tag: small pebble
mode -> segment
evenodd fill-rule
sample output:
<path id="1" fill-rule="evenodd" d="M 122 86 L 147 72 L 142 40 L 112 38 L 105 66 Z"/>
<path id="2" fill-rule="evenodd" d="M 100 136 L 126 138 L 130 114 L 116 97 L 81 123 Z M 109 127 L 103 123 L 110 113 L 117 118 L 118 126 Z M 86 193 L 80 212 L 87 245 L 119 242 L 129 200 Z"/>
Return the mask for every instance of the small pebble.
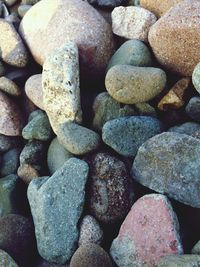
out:
<path id="1" fill-rule="evenodd" d="M 1 250 L 0 251 L 0 265 L 3 267 L 18 267 L 18 265 L 16 263 L 5 251 Z"/>
<path id="2" fill-rule="evenodd" d="M 0 77 L 0 90 L 10 95 L 15 96 L 19 96 L 21 93 L 21 91 L 19 87 L 11 80 L 3 76 L 4 77 Z"/>
<path id="3" fill-rule="evenodd" d="M 14 148 L 3 154 L 0 169 L 0 175 L 1 177 L 6 176 L 8 175 L 17 173 L 17 170 L 19 166 L 19 156 L 21 152 L 21 148 Z"/>
<path id="4" fill-rule="evenodd" d="M 18 13 L 21 18 L 23 18 L 28 11 L 32 6 L 33 5 L 29 5 L 21 4 L 18 8 Z"/>
<path id="5" fill-rule="evenodd" d="M 194 120 L 198 122 L 200 122 L 200 97 L 196 96 L 197 97 L 192 97 L 187 105 L 185 109 L 187 114 L 188 114 L 188 116 L 192 118 Z"/>

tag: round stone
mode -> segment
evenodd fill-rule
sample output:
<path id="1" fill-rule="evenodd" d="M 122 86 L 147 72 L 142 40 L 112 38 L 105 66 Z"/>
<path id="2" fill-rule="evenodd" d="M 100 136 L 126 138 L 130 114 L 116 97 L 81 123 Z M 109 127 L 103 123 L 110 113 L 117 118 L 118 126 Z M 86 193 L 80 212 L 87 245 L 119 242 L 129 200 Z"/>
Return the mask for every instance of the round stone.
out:
<path id="1" fill-rule="evenodd" d="M 198 122 L 200 122 L 200 97 L 192 97 L 187 105 L 185 109 L 187 114 L 194 120 Z"/>
<path id="2" fill-rule="evenodd" d="M 3 267 L 18 267 L 18 265 L 16 263 L 5 251 L 1 250 L 0 251 L 0 265 Z"/>
<path id="3" fill-rule="evenodd" d="M 195 88 L 198 92 L 199 94 L 200 92 L 200 63 L 198 63 L 194 69 L 192 76 L 192 82 Z"/>
<path id="4" fill-rule="evenodd" d="M 3 76 L 4 77 L 0 77 L 0 90 L 10 95 L 15 96 L 19 96 L 21 93 L 20 88 L 11 80 Z"/>

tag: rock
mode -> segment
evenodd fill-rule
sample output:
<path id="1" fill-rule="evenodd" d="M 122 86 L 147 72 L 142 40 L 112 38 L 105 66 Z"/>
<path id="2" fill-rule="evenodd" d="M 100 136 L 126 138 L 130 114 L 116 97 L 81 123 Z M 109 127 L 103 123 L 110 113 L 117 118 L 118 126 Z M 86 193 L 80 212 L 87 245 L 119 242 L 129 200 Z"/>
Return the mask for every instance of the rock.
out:
<path id="1" fill-rule="evenodd" d="M 0 90 L 10 95 L 15 96 L 19 96 L 21 93 L 20 88 L 11 80 L 3 76 L 4 77 L 0 77 Z"/>
<path id="2" fill-rule="evenodd" d="M 22 0 L 22 2 L 21 0 L 22 4 L 33 5 L 42 0 Z"/>
<path id="3" fill-rule="evenodd" d="M 15 214 L 10 214 L 0 218 L 0 249 L 4 250 L 5 251 L 20 265 L 18 266 L 27 266 L 30 264 L 26 264 L 31 261 L 29 260 L 31 259 L 33 254 L 34 254 L 34 228 L 32 223 L 31 220 L 23 216 Z"/>
<path id="4" fill-rule="evenodd" d="M 13 5 L 18 1 L 16 0 L 3 0 L 3 3 L 4 1 L 7 6 L 12 6 Z"/>
<path id="5" fill-rule="evenodd" d="M 56 264 L 50 263 L 42 259 L 40 259 L 37 263 L 35 267 L 69 267 L 68 263 L 67 265 L 65 264 L 66 265 L 62 265 L 58 264 L 60 265 Z"/>
<path id="6" fill-rule="evenodd" d="M 34 111 L 29 115 L 29 119 L 32 114 L 35 114 L 29 121 L 27 125 L 23 128 L 22 135 L 24 139 L 32 140 L 34 139 L 43 141 L 47 141 L 51 139 L 52 135 L 52 131 L 51 126 L 49 122 L 49 120 L 45 112 L 38 110 L 40 111 Z"/>
<path id="7" fill-rule="evenodd" d="M 133 202 L 133 187 L 127 170 L 125 165 L 122 161 L 115 157 L 107 153 L 98 152 L 100 153 L 91 155 L 87 160 L 90 170 L 90 174 L 88 184 L 88 204 L 90 213 L 101 222 L 109 224 L 114 223 L 124 218 L 128 212 Z"/>
<path id="8" fill-rule="evenodd" d="M 62 167 L 65 162 L 70 158 L 74 156 L 62 146 L 59 142 L 57 137 L 55 137 L 52 141 L 48 149 L 47 158 L 48 168 L 51 175 L 57 170 L 61 167 Z"/>
<path id="9" fill-rule="evenodd" d="M 2 159 L 0 170 L 0 175 L 1 177 L 6 176 L 8 175 L 17 173 L 17 170 L 19 166 L 19 156 L 21 152 L 21 148 L 14 148 L 3 154 Z"/>
<path id="10" fill-rule="evenodd" d="M 199 187 L 200 163 L 199 159 L 200 153 L 200 141 L 196 138 L 183 134 L 169 132 L 167 133 L 163 133 L 152 138 L 143 144 L 139 149 L 133 164 L 132 171 L 132 176 L 136 181 L 153 190 L 160 193 L 165 193 L 170 197 L 180 202 L 193 207 L 200 207 L 200 203 L 199 199 L 200 193 Z"/>
<path id="11" fill-rule="evenodd" d="M 4 75 L 5 71 L 5 68 L 2 62 L 0 60 L 0 77 Z"/>
<path id="12" fill-rule="evenodd" d="M 158 104 L 158 108 L 162 111 L 164 111 L 174 109 L 178 109 L 182 107 L 185 103 L 184 96 L 185 92 L 188 88 L 190 82 L 190 78 L 188 78 L 187 77 L 179 80 L 160 101 Z"/>
<path id="13" fill-rule="evenodd" d="M 198 34 L 200 23 L 200 19 L 198 15 L 200 11 L 200 2 L 193 0 L 183 1 L 171 9 L 152 26 L 149 32 L 149 37 L 148 35 L 149 42 L 153 50 L 155 56 L 158 62 L 166 68 L 173 72 L 180 74 L 182 76 L 192 76 L 192 73 L 195 67 L 200 60 L 200 42 Z M 188 25 L 188 19 L 190 22 Z"/>
<path id="14" fill-rule="evenodd" d="M 182 1 L 183 0 L 164 0 L 166 1 L 160 0 L 140 0 L 140 5 L 144 8 L 152 12 L 158 17 L 159 17 L 165 14 L 170 8 L 174 6 L 178 3 Z"/>
<path id="15" fill-rule="evenodd" d="M 135 40 L 129 40 L 123 43 L 120 47 L 114 54 L 111 58 L 109 62 L 107 67 L 107 71 L 112 67 L 116 65 L 129 65 L 141 67 L 147 67 L 151 65 L 152 61 L 151 53 L 150 52 L 148 48 L 142 41 L 134 39 Z"/>
<path id="16" fill-rule="evenodd" d="M 3 267 L 18 267 L 18 265 L 16 263 L 5 251 L 1 250 L 0 251 L 0 265 Z"/>
<path id="17" fill-rule="evenodd" d="M 183 252 L 182 246 L 180 242 L 179 229 L 179 223 L 170 203 L 165 196 L 157 194 L 149 194 L 151 195 L 146 195 L 138 200 L 134 205 L 121 226 L 118 236 L 113 242 L 110 251 L 112 257 L 118 266 L 120 267 L 151 266 L 157 266 L 160 259 L 165 256 L 173 254 L 182 254 Z"/>
<path id="18" fill-rule="evenodd" d="M 41 74 L 37 74 L 30 77 L 29 78 L 26 82 L 25 85 L 25 91 L 28 98 L 38 107 L 43 110 L 44 110 L 43 99 L 42 81 L 42 76 Z"/>
<path id="19" fill-rule="evenodd" d="M 3 2 L 1 5 L 2 12 L 1 10 L 1 17 L 4 18 L 5 18 L 5 21 L 9 15 L 9 12 L 7 7 Z"/>
<path id="20" fill-rule="evenodd" d="M 78 244 L 79 246 L 83 245 L 90 243 L 99 245 L 102 243 L 103 239 L 103 231 L 95 218 L 89 215 L 86 215 L 81 222 L 80 226 L 80 230 Z"/>
<path id="21" fill-rule="evenodd" d="M 200 242 L 198 241 L 192 249 L 191 254 L 193 254 L 200 255 Z"/>
<path id="22" fill-rule="evenodd" d="M 29 184 L 33 179 L 41 177 L 40 176 L 38 169 L 38 166 L 33 165 L 24 163 L 20 165 L 17 171 L 18 176 L 27 184 Z"/>
<path id="23" fill-rule="evenodd" d="M 65 123 L 61 124 L 57 132 L 58 134 L 58 140 L 64 147 L 66 149 L 73 154 L 77 155 L 81 155 L 86 154 L 98 148 L 101 142 L 100 136 L 95 132 L 85 127 L 84 127 L 72 122 L 67 122 L 69 123 Z"/>
<path id="24" fill-rule="evenodd" d="M 150 104 L 146 103 L 136 103 L 134 106 L 134 108 L 138 114 L 138 115 L 143 116 L 157 117 L 157 113 L 154 107 L 153 108 Z"/>
<path id="25" fill-rule="evenodd" d="M 21 146 L 21 139 L 17 137 L 13 137 L 7 136 L 0 134 L 0 153 L 5 152 L 6 152 L 11 149 L 17 147 Z"/>
<path id="26" fill-rule="evenodd" d="M 6 10 L 7 14 L 6 15 L 5 20 L 10 23 L 14 25 L 13 26 L 16 28 L 14 29 L 18 29 L 20 22 L 20 18 L 19 18 L 17 13 L 14 11 L 13 12 L 11 11 L 12 13 L 9 14 L 8 10 Z"/>
<path id="27" fill-rule="evenodd" d="M 168 129 L 168 132 L 176 132 L 182 134 L 187 134 L 191 136 L 194 134 L 196 133 L 194 132 L 200 131 L 200 124 L 193 122 L 188 122 L 184 123 L 180 125 L 174 126 Z"/>
<path id="28" fill-rule="evenodd" d="M 198 63 L 194 69 L 192 76 L 192 81 L 195 88 L 198 92 L 199 94 L 200 92 L 200 63 Z"/>
<path id="29" fill-rule="evenodd" d="M 25 47 L 19 35 L 16 31 L 13 25 L 5 20 L 1 19 L 0 20 L 0 30 L 1 32 L 0 41 L 1 57 L 3 61 L 10 65 L 17 67 L 24 67 L 27 65 L 28 61 L 28 55 Z"/>
<path id="30" fill-rule="evenodd" d="M 198 255 L 171 255 L 173 256 L 168 256 L 163 258 L 159 263 L 158 267 L 193 267 L 191 266 L 198 267 L 200 264 L 200 256 Z"/>
<path id="31" fill-rule="evenodd" d="M 23 18 L 28 11 L 32 6 L 33 5 L 25 5 L 21 4 L 23 5 L 19 5 L 18 9 L 18 13 L 21 18 Z"/>
<path id="32" fill-rule="evenodd" d="M 160 69 L 156 68 L 148 67 L 138 67 L 127 65 L 116 65 L 109 70 L 106 76 L 105 81 L 105 85 L 108 92 L 114 99 L 121 103 L 128 104 L 132 104 L 144 102 L 148 101 L 152 99 L 160 93 L 164 88 L 166 84 L 166 75 L 164 71 Z"/>
<path id="33" fill-rule="evenodd" d="M 112 25 L 113 33 L 114 33 L 119 36 L 128 39 L 136 39 L 147 42 L 148 38 L 148 33 L 150 29 L 151 26 L 155 23 L 157 19 L 155 15 L 149 11 L 143 8 L 135 6 L 130 6 L 126 7 L 120 6 L 121 7 L 116 7 L 112 12 Z"/>
<path id="34" fill-rule="evenodd" d="M 102 7 L 105 8 L 113 8 L 117 6 L 123 5 L 125 1 L 123 0 L 89 0 L 88 2 L 92 5 L 101 7 L 102 9 Z"/>
<path id="35" fill-rule="evenodd" d="M 34 222 L 38 250 L 40 255 L 47 261 L 59 264 L 64 264 L 74 253 L 78 239 L 78 232 L 77 225 L 83 210 L 85 191 L 85 186 L 88 174 L 88 165 L 82 160 L 71 158 L 49 178 L 33 179 L 28 188 L 28 197 Z"/>
<path id="36" fill-rule="evenodd" d="M 22 21 L 20 27 L 20 32 L 31 52 L 35 60 L 42 65 L 47 57 L 57 48 L 71 41 L 77 44 L 80 52 L 80 67 L 86 72 L 93 73 L 97 73 L 104 70 L 109 59 L 113 52 L 113 39 L 111 27 L 98 12 L 90 5 L 86 1 L 74 0 L 64 1 L 66 0 L 56 0 L 52 2 L 48 0 L 41 1 L 35 5 L 27 12 Z M 45 19 L 40 19 L 43 18 L 45 12 L 46 16 Z"/>
<path id="37" fill-rule="evenodd" d="M 192 97 L 187 105 L 185 109 L 188 116 L 192 118 L 194 120 L 198 122 L 200 122 L 200 97 Z"/>
<path id="38" fill-rule="evenodd" d="M 6 135 L 9 136 L 17 136 L 21 135 L 21 133 L 23 126 L 23 118 L 21 113 L 18 107 L 13 100 L 6 95 L 2 92 L 0 92 L 0 104 L 1 108 L 0 121 L 0 134 Z"/>
<path id="39" fill-rule="evenodd" d="M 108 267 L 113 267 L 112 262 L 109 256 L 99 245 L 93 244 L 87 244 L 80 246 L 73 256 L 70 263 L 70 267 L 94 267 L 92 266 L 99 267 L 103 267 L 101 266 Z"/>
<path id="40" fill-rule="evenodd" d="M 144 116 L 130 116 L 132 117 L 127 117 L 115 119 L 108 122 L 104 124 L 102 131 L 102 138 L 105 143 L 121 155 L 128 157 L 134 157 L 136 154 L 140 146 L 146 141 L 152 137 L 162 132 L 162 125 L 160 121 L 155 118 Z"/>
<path id="41" fill-rule="evenodd" d="M 78 51 L 77 46 L 73 43 L 69 43 L 54 51 L 46 60 L 43 66 L 42 78 L 43 96 L 43 100 L 44 108 L 49 118 L 52 128 L 56 134 L 58 129 L 59 124 L 69 121 L 75 121 L 79 123 L 82 121 L 82 114 L 80 102 L 79 73 Z"/>

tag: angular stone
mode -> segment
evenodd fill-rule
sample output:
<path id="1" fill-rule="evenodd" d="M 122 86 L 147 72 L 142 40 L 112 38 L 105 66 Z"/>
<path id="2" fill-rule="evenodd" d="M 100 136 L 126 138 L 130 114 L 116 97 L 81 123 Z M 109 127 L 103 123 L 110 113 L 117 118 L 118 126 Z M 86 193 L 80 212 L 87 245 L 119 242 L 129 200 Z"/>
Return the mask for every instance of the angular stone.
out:
<path id="1" fill-rule="evenodd" d="M 0 251 L 0 265 L 3 267 L 18 267 L 18 265 L 16 263 L 5 251 L 1 250 Z"/>
<path id="2" fill-rule="evenodd" d="M 35 226 L 35 231 L 37 242 L 38 250 L 41 256 L 47 261 L 59 264 L 64 264 L 74 253 L 78 239 L 78 232 L 77 225 L 83 210 L 85 191 L 85 186 L 88 174 L 88 166 L 84 161 L 73 158 L 68 160 L 65 164 L 50 177 L 33 180 L 29 185 L 28 190 L 28 197 L 34 222 Z"/>
<path id="3" fill-rule="evenodd" d="M 15 96 L 19 96 L 21 93 L 20 88 L 11 80 L 3 76 L 4 77 L 0 77 L 0 90 L 10 95 Z"/>
<path id="4" fill-rule="evenodd" d="M 184 134 L 168 132 L 153 137 L 143 144 L 139 149 L 134 161 L 132 169 L 132 176 L 134 180 L 151 189 L 160 193 L 165 193 L 170 197 L 178 201 L 196 208 L 200 208 L 200 140 L 197 139 Z"/>
<path id="5" fill-rule="evenodd" d="M 110 251 L 113 258 L 119 267 L 130 267 L 157 266 L 160 259 L 165 256 L 175 254 L 182 254 L 183 252 L 182 246 L 180 242 L 179 229 L 179 224 L 176 215 L 173 211 L 171 204 L 165 196 L 157 194 L 150 194 L 141 198 L 133 205 L 131 210 L 124 221 L 117 237 L 113 242 Z"/>
<path id="6" fill-rule="evenodd" d="M 79 71 L 78 51 L 77 46 L 73 43 L 69 43 L 54 51 L 46 60 L 43 66 L 42 78 L 43 96 L 43 100 L 44 108 L 49 118 L 52 127 L 55 133 L 57 133 L 59 123 L 60 124 L 69 121 L 75 121 L 79 123 L 82 119 L 82 113 L 80 104 Z"/>
<path id="7" fill-rule="evenodd" d="M 172 255 L 174 256 L 169 256 L 165 257 L 159 262 L 158 267 L 196 267 L 200 266 L 200 256 L 198 255 Z"/>

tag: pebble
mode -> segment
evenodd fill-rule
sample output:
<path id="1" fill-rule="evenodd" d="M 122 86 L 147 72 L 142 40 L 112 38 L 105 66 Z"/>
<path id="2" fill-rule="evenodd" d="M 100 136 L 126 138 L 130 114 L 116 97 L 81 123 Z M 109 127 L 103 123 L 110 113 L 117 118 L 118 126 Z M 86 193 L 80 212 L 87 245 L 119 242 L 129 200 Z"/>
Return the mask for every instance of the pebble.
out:
<path id="1" fill-rule="evenodd" d="M 47 261 L 59 264 L 63 264 L 70 259 L 74 252 L 76 247 L 76 243 L 78 240 L 78 232 L 77 225 L 83 210 L 85 194 L 85 186 L 88 175 L 88 165 L 82 160 L 71 158 L 49 178 L 43 178 L 32 180 L 28 188 L 28 197 L 34 222 L 38 250 L 40 255 Z"/>
<path id="2" fill-rule="evenodd" d="M 21 152 L 21 148 L 14 148 L 3 154 L 0 169 L 0 175 L 1 177 L 16 173 L 19 166 L 19 156 Z"/>
<path id="3" fill-rule="evenodd" d="M 42 259 L 40 260 L 39 260 L 35 267 L 69 267 L 68 263 L 66 266 L 66 264 L 64 265 L 50 263 Z"/>
<path id="4" fill-rule="evenodd" d="M 77 46 L 73 43 L 69 43 L 54 51 L 46 60 L 43 66 L 42 79 L 43 96 L 43 100 L 44 108 L 49 118 L 52 128 L 56 134 L 59 128 L 59 124 L 69 121 L 75 121 L 79 123 L 82 121 L 82 112 L 80 103 L 79 64 L 79 58 L 78 50 Z"/>
<path id="5" fill-rule="evenodd" d="M 129 65 L 141 67 L 147 67 L 151 65 L 152 63 L 152 57 L 148 47 L 141 41 L 139 40 L 133 39 L 135 40 L 129 40 L 123 43 L 110 59 L 107 67 L 107 71 L 112 67 L 116 65 Z"/>
<path id="6" fill-rule="evenodd" d="M 95 132 L 89 129 L 72 122 L 68 122 L 60 125 L 58 131 L 57 130 L 58 135 L 58 139 L 59 141 L 64 147 L 66 149 L 71 153 L 75 155 L 82 155 L 90 152 L 97 149 L 100 145 L 101 141 L 100 136 Z"/>
<path id="7" fill-rule="evenodd" d="M 82 220 L 80 224 L 80 228 L 78 244 L 79 246 L 91 243 L 94 244 L 100 245 L 102 243 L 103 239 L 103 231 L 97 220 L 94 217 L 90 215 L 86 215 Z"/>
<path id="8" fill-rule="evenodd" d="M 164 71 L 158 68 L 146 67 L 138 67 L 127 65 L 116 65 L 109 70 L 106 75 L 105 80 L 105 85 L 108 92 L 115 100 L 121 103 L 128 104 L 132 104 L 144 102 L 148 101 L 152 99 L 160 93 L 164 88 L 166 84 L 166 75 Z"/>
<path id="9" fill-rule="evenodd" d="M 59 142 L 57 137 L 55 137 L 51 142 L 48 149 L 47 158 L 48 168 L 51 175 L 57 170 L 61 167 L 62 167 L 65 162 L 72 157 L 73 157 L 73 154 L 72 154 L 63 147 Z"/>
<path id="10" fill-rule="evenodd" d="M 10 95 L 15 96 L 19 96 L 21 93 L 21 91 L 19 87 L 11 80 L 3 76 L 4 77 L 0 77 L 0 90 Z"/>
<path id="11" fill-rule="evenodd" d="M 173 254 L 182 254 L 183 252 L 182 246 L 180 242 L 179 229 L 179 223 L 170 203 L 165 196 L 157 194 L 150 194 L 141 198 L 132 206 L 131 210 L 124 221 L 117 237 L 113 242 L 110 251 L 112 257 L 116 264 L 121 267 L 149 266 L 157 266 L 160 259 L 165 256 Z"/>
<path id="12" fill-rule="evenodd" d="M 114 8 L 114 7 L 123 5 L 125 1 L 123 0 L 89 0 L 88 2 L 92 5 L 96 6 L 94 7 L 98 6 L 102 8 Z"/>
<path id="13" fill-rule="evenodd" d="M 133 202 L 134 193 L 129 174 L 124 163 L 122 161 L 106 152 L 100 152 L 90 156 L 87 160 L 90 170 L 90 174 L 88 182 L 88 205 L 90 213 L 99 221 L 107 224 L 114 223 L 124 218 L 128 212 Z"/>
<path id="14" fill-rule="evenodd" d="M 200 164 L 199 160 L 200 154 L 200 141 L 196 138 L 183 134 L 168 132 L 153 137 L 143 144 L 139 149 L 134 161 L 132 169 L 132 175 L 133 179 L 145 186 L 159 193 L 165 193 L 170 197 L 180 202 L 193 207 L 200 208 L 200 192 L 199 188 L 200 174 Z"/>
<path id="15" fill-rule="evenodd" d="M 112 262 L 109 256 L 99 245 L 93 244 L 85 244 L 84 246 L 80 246 L 73 256 L 70 263 L 70 267 L 94 267 L 113 267 Z"/>
<path id="16" fill-rule="evenodd" d="M 195 67 L 193 72 L 192 75 L 192 82 L 194 86 L 198 93 L 200 93 L 200 63 L 198 63 Z"/>
<path id="17" fill-rule="evenodd" d="M 171 255 L 173 256 L 168 256 L 163 258 L 159 263 L 158 267 L 196 267 L 200 266 L 200 256 L 198 255 Z"/>
<path id="18" fill-rule="evenodd" d="M 25 86 L 25 91 L 28 98 L 39 108 L 43 110 L 44 110 L 43 97 L 42 80 L 42 74 L 37 74 L 32 76 L 26 81 Z"/>
<path id="19" fill-rule="evenodd" d="M 197 132 L 200 131 L 200 124 L 195 122 L 185 122 L 187 123 L 182 123 L 184 124 L 174 126 L 168 129 L 168 132 L 176 132 L 182 134 L 186 134 L 191 136 Z"/>
<path id="20" fill-rule="evenodd" d="M 23 4 L 19 5 L 18 9 L 18 13 L 21 18 L 23 18 L 28 11 L 32 6 L 33 5 L 28 5 Z"/>
<path id="21" fill-rule="evenodd" d="M 27 65 L 28 61 L 28 54 L 19 34 L 16 31 L 13 25 L 5 20 L 1 19 L 0 20 L 0 30 L 1 32 L 0 41 L 1 57 L 4 62 L 10 65 L 17 67 L 24 67 Z"/>
<path id="22" fill-rule="evenodd" d="M 3 0 L 3 3 L 4 1 L 7 6 L 12 6 L 13 5 L 18 1 L 16 0 Z"/>
<path id="23" fill-rule="evenodd" d="M 29 5 L 33 5 L 39 2 L 40 1 L 42 0 L 21 0 L 22 4 Z"/>
<path id="24" fill-rule="evenodd" d="M 1 250 L 0 251 L 0 265 L 3 267 L 18 267 L 18 265 L 16 263 L 5 251 Z"/>
<path id="25" fill-rule="evenodd" d="M 125 117 L 111 120 L 104 124 L 102 131 L 102 138 L 105 143 L 121 155 L 128 157 L 134 157 L 136 154 L 140 146 L 146 141 L 152 137 L 162 132 L 163 127 L 161 122 L 155 118 L 144 116 L 132 116 L 130 117 Z"/>
<path id="26" fill-rule="evenodd" d="M 41 1 L 32 7 L 23 18 L 20 27 L 20 32 L 31 52 L 34 58 L 39 64 L 43 65 L 44 61 L 51 53 L 55 49 L 71 41 L 77 44 L 80 50 L 80 65 L 84 72 L 93 73 L 103 72 L 107 63 L 113 52 L 113 36 L 111 27 L 99 13 L 90 5 L 86 1 L 76 0 L 70 0 L 66 2 L 65 0 L 54 0 L 53 4 L 47 0 L 44 1 Z"/>
<path id="27" fill-rule="evenodd" d="M 29 184 L 32 180 L 37 178 L 40 177 L 39 171 L 38 170 L 38 166 L 23 163 L 23 164 L 20 165 L 17 171 L 18 176 L 27 184 Z"/>
<path id="28" fill-rule="evenodd" d="M 192 97 L 187 105 L 185 109 L 188 116 L 192 118 L 194 120 L 198 122 L 200 122 L 200 97 L 196 96 L 197 97 Z"/>
<path id="29" fill-rule="evenodd" d="M 200 255 L 200 241 L 198 241 L 192 249 L 191 252 L 191 254 Z"/>
<path id="30" fill-rule="evenodd" d="M 21 141 L 19 137 L 15 137 L 7 136 L 0 134 L 0 153 L 5 152 L 6 152 L 11 149 L 15 147 L 21 146 Z"/>
<path id="31" fill-rule="evenodd" d="M 114 33 L 119 36 L 128 39 L 136 39 L 147 42 L 148 38 L 148 33 L 150 28 L 157 20 L 156 16 L 154 14 L 147 10 L 143 8 L 135 6 L 130 6 L 126 7 L 120 6 L 121 7 L 116 7 L 112 12 L 112 27 L 113 33 Z"/>
<path id="32" fill-rule="evenodd" d="M 2 92 L 0 90 L 0 104 L 1 108 L 0 121 L 0 134 L 1 134 L 9 136 L 17 136 L 21 135 L 21 133 L 23 126 L 23 118 L 21 113 L 18 107 L 12 99 L 8 96 Z"/>
<path id="33" fill-rule="evenodd" d="M 0 60 L 0 77 L 4 75 L 5 71 L 5 68 L 2 62 Z"/>
<path id="34" fill-rule="evenodd" d="M 200 43 L 198 34 L 200 23 L 199 13 L 200 11 L 200 2 L 193 0 L 188 1 L 183 1 L 171 9 L 152 26 L 149 32 L 148 38 L 150 45 L 157 60 L 159 64 L 173 72 L 180 74 L 182 76 L 192 76 L 192 73 L 195 67 L 200 60 Z"/>

